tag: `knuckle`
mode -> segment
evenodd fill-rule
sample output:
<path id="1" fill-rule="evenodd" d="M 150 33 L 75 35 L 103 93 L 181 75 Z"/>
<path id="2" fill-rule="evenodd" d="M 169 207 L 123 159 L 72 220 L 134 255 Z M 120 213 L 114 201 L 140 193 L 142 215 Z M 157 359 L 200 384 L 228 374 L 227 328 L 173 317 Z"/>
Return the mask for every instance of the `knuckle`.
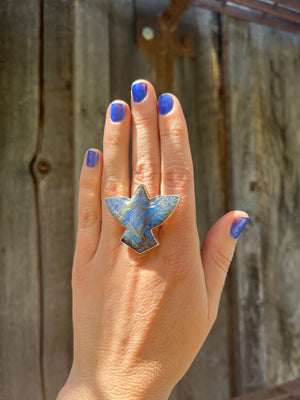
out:
<path id="1" fill-rule="evenodd" d="M 188 269 L 186 264 L 183 259 L 181 262 L 177 262 L 172 265 L 173 278 L 179 281 L 182 281 L 187 275 L 187 273 Z"/>
<path id="2" fill-rule="evenodd" d="M 154 120 L 152 116 L 151 115 L 143 114 L 134 114 L 133 119 L 133 126 L 135 126 L 139 128 L 139 129 L 144 128 L 152 128 L 154 124 Z"/>
<path id="3" fill-rule="evenodd" d="M 167 167 L 166 168 L 164 172 L 164 183 L 166 187 L 185 187 L 193 183 L 193 168 L 188 164 L 184 161 L 182 163 L 175 165 L 171 165 Z"/>
<path id="4" fill-rule="evenodd" d="M 157 181 L 159 177 L 159 173 L 158 166 L 155 166 L 155 164 L 149 160 L 138 160 L 134 168 L 134 172 L 133 173 L 134 179 L 138 182 L 147 182 L 152 181 L 157 182 Z"/>
<path id="5" fill-rule="evenodd" d="M 97 181 L 95 178 L 95 180 L 88 178 L 90 179 L 86 179 L 86 178 L 82 176 L 80 179 L 79 186 L 80 190 L 88 191 L 93 192 L 94 192 L 97 185 Z"/>
<path id="6" fill-rule="evenodd" d="M 171 135 L 173 140 L 173 138 L 182 138 L 184 128 L 180 125 L 176 124 L 177 125 L 170 124 L 160 131 L 160 133 L 163 139 L 167 141 L 171 141 L 170 140 Z"/>
<path id="7" fill-rule="evenodd" d="M 112 128 L 109 132 L 104 135 L 103 140 L 103 146 L 104 148 L 113 147 L 117 147 L 119 143 L 119 136 Z"/>
<path id="8" fill-rule="evenodd" d="M 97 201 L 98 196 L 99 198 L 99 182 L 96 180 L 88 179 L 84 179 L 80 178 L 79 188 L 80 194 L 79 198 L 79 202 L 83 204 L 95 204 Z"/>
<path id="9" fill-rule="evenodd" d="M 226 274 L 227 274 L 228 269 L 230 264 L 232 260 L 232 257 L 230 257 L 224 252 L 219 249 L 213 249 L 215 250 L 211 251 L 211 258 L 215 265 Z"/>
<path id="10" fill-rule="evenodd" d="M 125 192 L 125 188 L 123 184 L 115 178 L 109 177 L 107 177 L 103 182 L 103 192 L 104 198 L 119 196 L 123 196 Z"/>
<path id="11" fill-rule="evenodd" d="M 100 215 L 99 210 L 93 207 L 85 207 L 79 211 L 78 222 L 80 230 L 81 229 L 89 229 L 93 227 L 99 223 L 100 219 Z"/>

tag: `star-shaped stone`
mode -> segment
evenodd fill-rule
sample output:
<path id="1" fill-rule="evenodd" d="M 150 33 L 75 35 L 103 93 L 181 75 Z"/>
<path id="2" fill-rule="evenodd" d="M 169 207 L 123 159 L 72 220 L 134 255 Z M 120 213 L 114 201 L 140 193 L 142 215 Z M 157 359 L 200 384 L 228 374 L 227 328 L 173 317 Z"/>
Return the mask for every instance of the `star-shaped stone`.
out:
<path id="1" fill-rule="evenodd" d="M 121 239 L 121 241 L 137 252 L 142 253 L 159 244 L 152 234 L 151 230 L 160 225 L 172 214 L 180 200 L 180 196 L 174 195 L 166 196 L 158 195 L 151 199 L 149 198 L 144 185 L 140 184 L 136 189 L 132 197 L 132 198 L 123 197 L 111 198 L 106 198 L 105 201 L 111 213 L 118 221 L 126 229 Z"/>

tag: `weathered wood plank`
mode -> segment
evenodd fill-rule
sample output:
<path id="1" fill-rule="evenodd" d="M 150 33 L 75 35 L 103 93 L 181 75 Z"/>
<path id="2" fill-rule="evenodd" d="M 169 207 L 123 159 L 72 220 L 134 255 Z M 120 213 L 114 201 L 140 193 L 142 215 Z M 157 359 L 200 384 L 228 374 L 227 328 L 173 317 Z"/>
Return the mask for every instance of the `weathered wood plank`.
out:
<path id="1" fill-rule="evenodd" d="M 42 99 L 44 108 L 38 152 L 36 162 L 36 177 L 38 185 L 39 216 L 41 231 L 42 296 L 43 318 L 43 352 L 42 357 L 45 388 L 45 400 L 54 399 L 65 381 L 70 370 L 72 351 L 72 329 L 71 320 L 72 316 L 71 297 L 71 274 L 73 254 L 73 204 L 74 200 L 73 181 L 73 147 L 72 114 L 72 39 L 73 27 L 72 0 L 44 0 L 43 11 L 43 82 Z M 51 166 L 48 171 L 47 165 Z"/>
<path id="2" fill-rule="evenodd" d="M 300 84 L 299 79 L 300 67 L 299 58 L 300 42 L 298 37 L 257 26 L 230 20 L 228 28 L 231 108 L 231 129 L 232 203 L 235 208 L 243 208 L 250 214 L 250 223 L 242 237 L 242 245 L 238 248 L 232 296 L 235 300 L 235 384 L 236 394 L 247 393 L 259 388 L 292 379 L 299 375 L 300 360 L 299 351 L 299 330 L 300 326 L 299 297 L 296 292 L 300 282 L 299 259 L 299 177 L 300 167 L 299 126 Z"/>
<path id="3" fill-rule="evenodd" d="M 29 166 L 35 154 L 39 129 L 39 35 L 40 1 L 30 0 L 25 3 L 9 1 L 1 2 L 0 11 L 0 133 L 0 185 L 1 189 L 0 204 L 0 252 L 1 256 L 0 269 L 1 278 L 0 283 L 0 353 L 0 398 L 14 400 L 25 399 L 43 399 L 43 387 L 40 366 L 40 289 L 39 240 L 39 231 L 37 217 L 35 186 L 34 180 Z"/>
<path id="4" fill-rule="evenodd" d="M 146 52 L 136 46 L 136 40 L 134 28 L 135 24 L 134 7 L 134 0 L 122 0 L 120 1 L 113 1 L 109 3 L 110 27 L 110 55 L 111 59 L 110 68 L 111 100 L 117 99 L 121 99 L 125 101 L 130 105 L 130 95 L 131 85 L 134 80 L 142 78 L 147 79 L 153 82 L 152 77 L 153 66 L 149 62 L 149 57 Z"/>
<path id="5" fill-rule="evenodd" d="M 300 282 L 300 271 L 299 267 L 300 251 L 300 111 L 300 37 L 278 32 L 262 27 L 253 27 L 251 31 L 253 66 L 253 105 L 255 132 L 257 139 L 257 157 L 259 206 L 261 224 L 262 268 L 265 298 L 265 317 L 264 322 L 266 335 L 267 371 L 268 386 L 294 379 L 300 375 L 300 296 L 299 292 Z"/>
<path id="6" fill-rule="evenodd" d="M 109 45 L 110 41 L 109 34 L 109 24 L 108 1 L 86 0 L 86 1 L 74 1 L 74 16 L 75 20 L 74 37 L 74 115 L 75 187 L 76 198 L 75 217 L 77 221 L 77 202 L 79 178 L 84 154 L 87 149 L 91 147 L 102 148 L 102 139 L 106 109 L 110 100 L 110 66 Z"/>
<path id="7" fill-rule="evenodd" d="M 130 91 L 132 82 L 141 78 L 149 80 L 155 87 L 155 82 L 153 79 L 155 72 L 154 67 L 151 63 L 151 57 L 143 50 L 136 46 L 135 27 L 135 9 L 133 0 L 123 0 L 119 1 L 109 1 L 109 15 L 110 21 L 109 28 L 110 46 L 109 50 L 110 54 L 110 101 L 117 99 L 121 99 L 125 101 L 130 105 L 131 97 Z M 131 147 L 130 149 L 130 158 L 131 156 Z"/>
<path id="8" fill-rule="evenodd" d="M 198 50 L 200 54 L 197 62 L 181 59 L 176 60 L 177 77 L 175 82 L 175 92 L 183 104 L 190 129 L 192 147 L 196 150 L 194 152 L 196 174 L 199 226 L 202 239 L 209 227 L 223 212 L 223 204 L 222 200 L 211 202 L 209 197 L 213 197 L 220 189 L 220 185 L 218 149 L 218 132 L 217 103 L 216 96 L 217 88 L 214 82 L 217 65 L 217 60 L 210 54 L 210 45 L 216 46 L 213 40 L 216 22 L 211 13 L 197 10 L 198 34 Z M 110 2 L 110 52 L 111 62 L 110 66 L 111 86 L 111 99 L 121 98 L 130 103 L 130 85 L 135 79 L 142 78 L 149 79 L 156 87 L 155 76 L 156 76 L 154 58 L 134 45 L 135 40 L 133 27 L 134 23 L 133 16 L 132 0 L 127 0 L 120 2 Z M 178 385 L 171 397 L 175 399 L 199 398 L 199 395 L 205 396 L 209 393 L 214 399 L 223 399 L 229 396 L 227 342 L 227 330 L 226 295 L 224 295 L 218 322 L 199 357 L 191 369 L 189 375 Z M 208 384 L 207 371 L 209 367 L 216 378 Z M 204 159 L 209 161 L 209 165 L 202 161 L 205 153 Z M 201 155 L 198 147 L 203 145 Z M 198 131 L 203 132 L 199 139 Z M 212 185 L 207 189 L 208 181 Z M 127 61 L 130 53 L 130 62 Z M 196 84 L 197 91 L 193 90 Z M 215 372 L 218 365 L 218 373 Z M 203 193 L 207 194 L 204 198 Z"/>
<path id="9" fill-rule="evenodd" d="M 198 9 L 189 10 L 191 25 L 191 29 L 195 34 L 195 50 L 198 57 L 194 60 L 177 57 L 175 62 L 174 81 L 175 94 L 179 97 L 184 110 L 188 126 L 194 166 L 196 194 L 197 214 L 198 229 L 201 241 L 212 224 L 225 213 L 226 207 L 222 193 L 221 149 L 219 136 L 223 134 L 219 121 L 222 116 L 220 115 L 219 92 L 221 81 L 218 57 L 218 24 L 216 16 L 211 12 Z M 189 370 L 173 391 L 171 400 L 202 399 L 226 400 L 230 397 L 230 389 L 228 343 L 229 339 L 228 324 L 227 284 L 222 296 L 217 320 L 203 347 Z"/>
<path id="10" fill-rule="evenodd" d="M 254 60 L 251 51 L 251 35 L 249 24 L 229 19 L 228 26 L 228 57 L 230 106 L 229 119 L 229 141 L 228 164 L 230 168 L 229 175 L 229 203 L 231 208 L 244 210 L 249 213 L 250 219 L 246 229 L 240 239 L 233 264 L 231 279 L 231 292 L 233 307 L 233 325 L 234 341 L 233 345 L 234 357 L 234 394 L 247 393 L 264 387 L 266 383 L 266 352 L 264 326 L 262 261 L 261 250 L 261 231 L 262 221 L 259 211 L 259 195 L 255 189 L 256 182 L 259 180 L 257 162 L 257 158 L 264 154 L 258 154 L 257 139 L 255 134 L 253 105 L 252 78 Z"/>

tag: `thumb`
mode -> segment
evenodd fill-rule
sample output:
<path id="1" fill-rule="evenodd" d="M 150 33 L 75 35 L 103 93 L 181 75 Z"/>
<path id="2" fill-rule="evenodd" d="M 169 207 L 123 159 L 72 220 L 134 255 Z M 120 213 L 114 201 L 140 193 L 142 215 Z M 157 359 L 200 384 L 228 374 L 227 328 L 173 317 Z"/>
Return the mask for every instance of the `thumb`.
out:
<path id="1" fill-rule="evenodd" d="M 231 211 L 222 217 L 211 227 L 204 240 L 201 251 L 201 256 L 204 270 L 208 300 L 210 318 L 214 321 L 217 314 L 220 298 L 228 270 L 233 257 L 238 237 L 248 222 L 249 215 L 242 211 Z"/>

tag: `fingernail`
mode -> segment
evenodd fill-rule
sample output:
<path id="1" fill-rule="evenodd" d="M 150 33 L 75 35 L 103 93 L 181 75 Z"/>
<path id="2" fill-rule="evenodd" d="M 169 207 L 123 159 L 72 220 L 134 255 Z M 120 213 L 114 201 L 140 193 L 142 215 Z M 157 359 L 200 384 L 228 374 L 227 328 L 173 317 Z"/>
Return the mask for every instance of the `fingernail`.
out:
<path id="1" fill-rule="evenodd" d="M 124 104 L 120 103 L 112 103 L 111 106 L 111 120 L 114 122 L 118 122 L 123 120 L 124 118 L 126 109 Z"/>
<path id="2" fill-rule="evenodd" d="M 249 219 L 248 217 L 237 217 L 233 222 L 230 230 L 230 234 L 232 238 L 236 239 L 241 233 L 245 227 Z"/>
<path id="3" fill-rule="evenodd" d="M 173 106 L 173 99 L 171 95 L 167 94 L 163 94 L 158 98 L 159 110 L 160 114 L 164 115 L 165 114 L 172 110 Z"/>
<path id="4" fill-rule="evenodd" d="M 143 82 L 138 82 L 140 83 L 133 84 L 131 88 L 132 90 L 133 99 L 135 103 L 140 103 L 145 97 L 147 93 L 147 84 Z"/>
<path id="5" fill-rule="evenodd" d="M 97 163 L 99 158 L 99 154 L 96 152 L 92 150 L 88 150 L 86 162 L 87 167 L 91 167 L 90 168 L 94 167 Z"/>

